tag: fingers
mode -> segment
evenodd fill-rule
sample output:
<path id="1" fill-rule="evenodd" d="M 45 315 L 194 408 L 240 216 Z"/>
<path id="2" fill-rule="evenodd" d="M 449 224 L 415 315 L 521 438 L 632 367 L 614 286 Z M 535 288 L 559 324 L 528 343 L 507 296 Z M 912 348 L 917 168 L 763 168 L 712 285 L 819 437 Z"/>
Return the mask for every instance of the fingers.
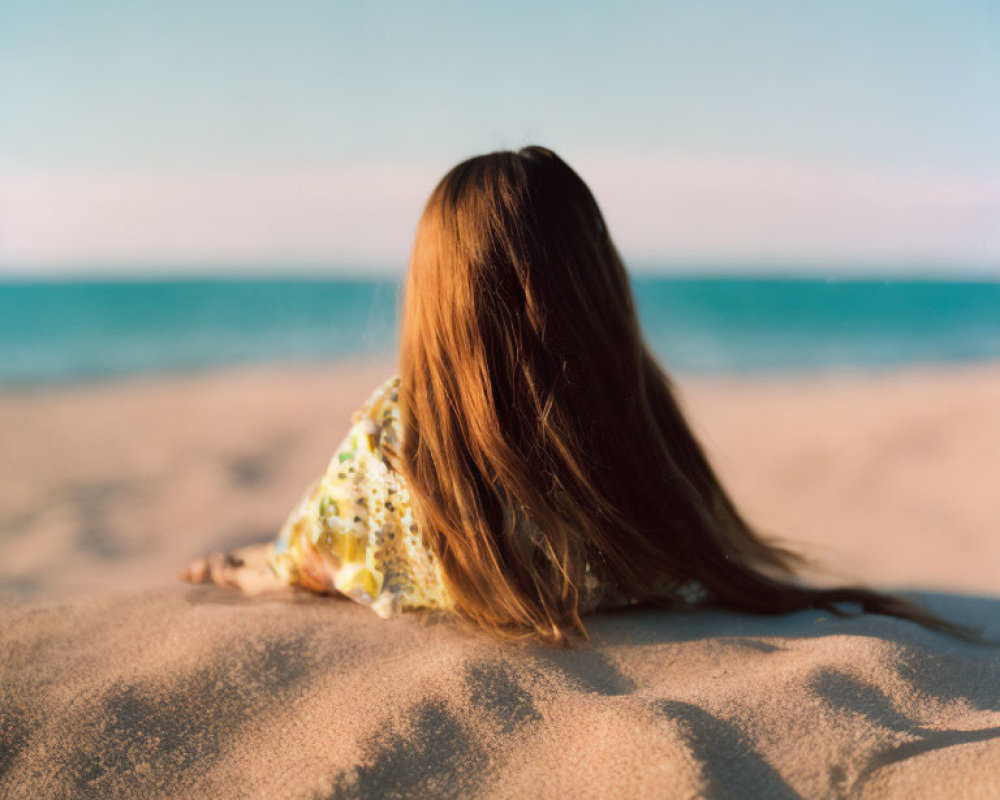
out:
<path id="1" fill-rule="evenodd" d="M 184 581 L 192 583 L 201 583 L 206 582 L 209 578 L 209 570 L 207 558 L 198 558 L 193 561 L 179 573 L 178 577 Z"/>
<path id="2" fill-rule="evenodd" d="M 179 579 L 193 583 L 201 583 L 210 582 L 223 586 L 238 586 L 236 575 L 238 570 L 243 564 L 243 560 L 228 553 L 214 552 L 206 558 L 198 558 L 193 561 L 183 570 L 179 574 Z"/>
<path id="3" fill-rule="evenodd" d="M 232 556 L 242 562 L 238 565 L 256 569 L 266 569 L 271 547 L 271 542 L 258 544 L 238 548 L 230 553 Z"/>
<path id="4" fill-rule="evenodd" d="M 286 583 L 273 573 L 247 569 L 243 569 L 238 572 L 236 579 L 241 591 L 248 596 L 253 597 L 290 591 Z"/>
<path id="5" fill-rule="evenodd" d="M 228 586 L 239 587 L 239 583 L 237 579 L 237 571 L 239 568 L 236 562 L 239 559 L 234 559 L 228 553 L 214 552 L 208 558 L 208 565 L 211 581 L 220 586 Z"/>
<path id="6" fill-rule="evenodd" d="M 214 552 L 206 558 L 194 559 L 179 575 L 180 579 L 192 583 L 213 583 L 220 586 L 237 588 L 250 596 L 288 590 L 287 584 L 276 576 L 266 565 L 266 550 L 263 546 L 254 549 L 246 548 L 233 552 Z"/>

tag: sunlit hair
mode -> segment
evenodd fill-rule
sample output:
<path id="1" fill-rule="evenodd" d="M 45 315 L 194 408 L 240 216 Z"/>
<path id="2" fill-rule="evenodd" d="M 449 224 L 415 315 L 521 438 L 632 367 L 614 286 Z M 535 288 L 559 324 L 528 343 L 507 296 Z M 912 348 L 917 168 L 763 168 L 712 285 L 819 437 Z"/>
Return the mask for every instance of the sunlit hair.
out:
<path id="1" fill-rule="evenodd" d="M 789 576 L 799 557 L 757 535 L 741 516 L 714 473 L 678 406 L 668 378 L 644 344 L 627 275 L 593 195 L 578 175 L 549 149 L 531 147 L 476 157 L 455 166 L 434 189 L 420 221 L 406 285 L 401 340 L 401 411 L 404 434 L 400 463 L 424 537 L 439 559 L 457 613 L 497 635 L 570 645 L 587 639 L 579 605 L 587 566 L 603 584 L 641 601 L 658 602 L 664 578 L 697 579 L 719 605 L 740 611 L 775 614 L 811 607 L 843 613 L 838 603 L 858 603 L 864 611 L 894 615 L 952 631 L 954 627 L 904 600 L 858 588 L 824 590 L 796 585 Z"/>

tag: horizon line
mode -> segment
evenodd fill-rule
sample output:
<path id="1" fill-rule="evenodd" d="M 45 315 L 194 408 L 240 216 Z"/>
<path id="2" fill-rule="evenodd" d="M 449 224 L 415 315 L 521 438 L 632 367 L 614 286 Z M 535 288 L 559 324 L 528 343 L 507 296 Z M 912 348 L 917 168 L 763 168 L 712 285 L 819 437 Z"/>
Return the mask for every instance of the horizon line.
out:
<path id="1" fill-rule="evenodd" d="M 60 283 L 148 283 L 237 281 L 396 282 L 404 279 L 408 267 L 377 263 L 310 262 L 297 260 L 284 265 L 273 261 L 148 262 L 141 273 L 128 269 L 136 266 L 135 262 L 104 263 L 84 262 L 49 264 L 0 265 L 0 285 Z M 940 282 L 1000 282 L 1000 262 L 970 261 L 945 263 L 941 261 L 794 259 L 624 259 L 627 272 L 633 278 L 722 279 L 780 279 L 814 281 L 850 280 L 864 282 L 900 280 Z"/>

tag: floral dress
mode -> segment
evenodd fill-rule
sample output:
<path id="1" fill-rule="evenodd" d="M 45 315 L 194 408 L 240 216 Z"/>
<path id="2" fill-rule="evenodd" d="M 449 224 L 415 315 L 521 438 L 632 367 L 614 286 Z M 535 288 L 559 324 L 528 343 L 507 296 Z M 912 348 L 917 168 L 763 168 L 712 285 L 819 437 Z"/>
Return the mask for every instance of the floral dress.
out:
<path id="1" fill-rule="evenodd" d="M 431 549 L 425 544 L 412 511 L 409 494 L 402 476 L 391 464 L 401 448 L 401 426 L 398 406 L 399 378 L 392 378 L 381 385 L 352 417 L 352 426 L 323 476 L 312 486 L 289 516 L 269 554 L 270 568 L 285 582 L 319 590 L 335 590 L 364 605 L 385 619 L 405 609 L 422 608 L 450 609 L 453 604 L 443 580 L 440 564 Z M 581 613 L 630 604 L 631 600 L 620 593 L 604 591 L 588 568 L 580 599 Z M 694 604 L 702 598 L 701 588 L 695 582 L 667 581 L 663 586 L 664 593 L 680 605 Z"/>
<path id="2" fill-rule="evenodd" d="M 392 378 L 377 389 L 361 409 L 352 416 L 352 427 L 333 457 L 325 474 L 312 486 L 284 524 L 270 556 L 271 567 L 279 577 L 292 584 L 316 585 L 308 574 L 310 562 L 321 561 L 329 587 L 370 608 L 384 618 L 404 609 L 421 607 L 450 608 L 451 600 L 442 580 L 440 567 L 431 549 L 424 544 L 412 512 L 409 495 L 401 475 L 391 466 L 390 458 L 400 450 L 401 428 L 398 406 L 399 379 Z"/>

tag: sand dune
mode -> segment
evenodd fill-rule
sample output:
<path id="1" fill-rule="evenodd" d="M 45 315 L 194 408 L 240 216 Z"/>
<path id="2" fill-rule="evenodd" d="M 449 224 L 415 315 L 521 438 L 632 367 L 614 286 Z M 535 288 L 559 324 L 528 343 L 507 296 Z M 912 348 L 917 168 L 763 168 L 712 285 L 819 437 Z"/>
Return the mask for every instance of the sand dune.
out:
<path id="1" fill-rule="evenodd" d="M 1000 648 L 967 644 L 888 618 L 843 619 L 807 612 L 769 620 L 713 610 L 674 614 L 648 609 L 592 618 L 593 647 L 572 653 L 500 644 L 448 622 L 415 615 L 385 622 L 353 604 L 300 595 L 250 601 L 218 588 L 177 584 L 173 574 L 187 559 L 206 550 L 267 538 L 342 436 L 349 411 L 391 367 L 377 364 L 353 369 L 261 370 L 0 395 L 0 796 L 7 797 L 765 797 L 1000 797 Z M 771 380 L 680 380 L 684 401 L 721 472 L 752 520 L 820 556 L 835 572 L 882 586 L 935 589 L 925 600 L 954 619 L 983 624 L 1000 637 L 1000 526 L 1000 369 L 983 367 L 883 375 Z"/>

